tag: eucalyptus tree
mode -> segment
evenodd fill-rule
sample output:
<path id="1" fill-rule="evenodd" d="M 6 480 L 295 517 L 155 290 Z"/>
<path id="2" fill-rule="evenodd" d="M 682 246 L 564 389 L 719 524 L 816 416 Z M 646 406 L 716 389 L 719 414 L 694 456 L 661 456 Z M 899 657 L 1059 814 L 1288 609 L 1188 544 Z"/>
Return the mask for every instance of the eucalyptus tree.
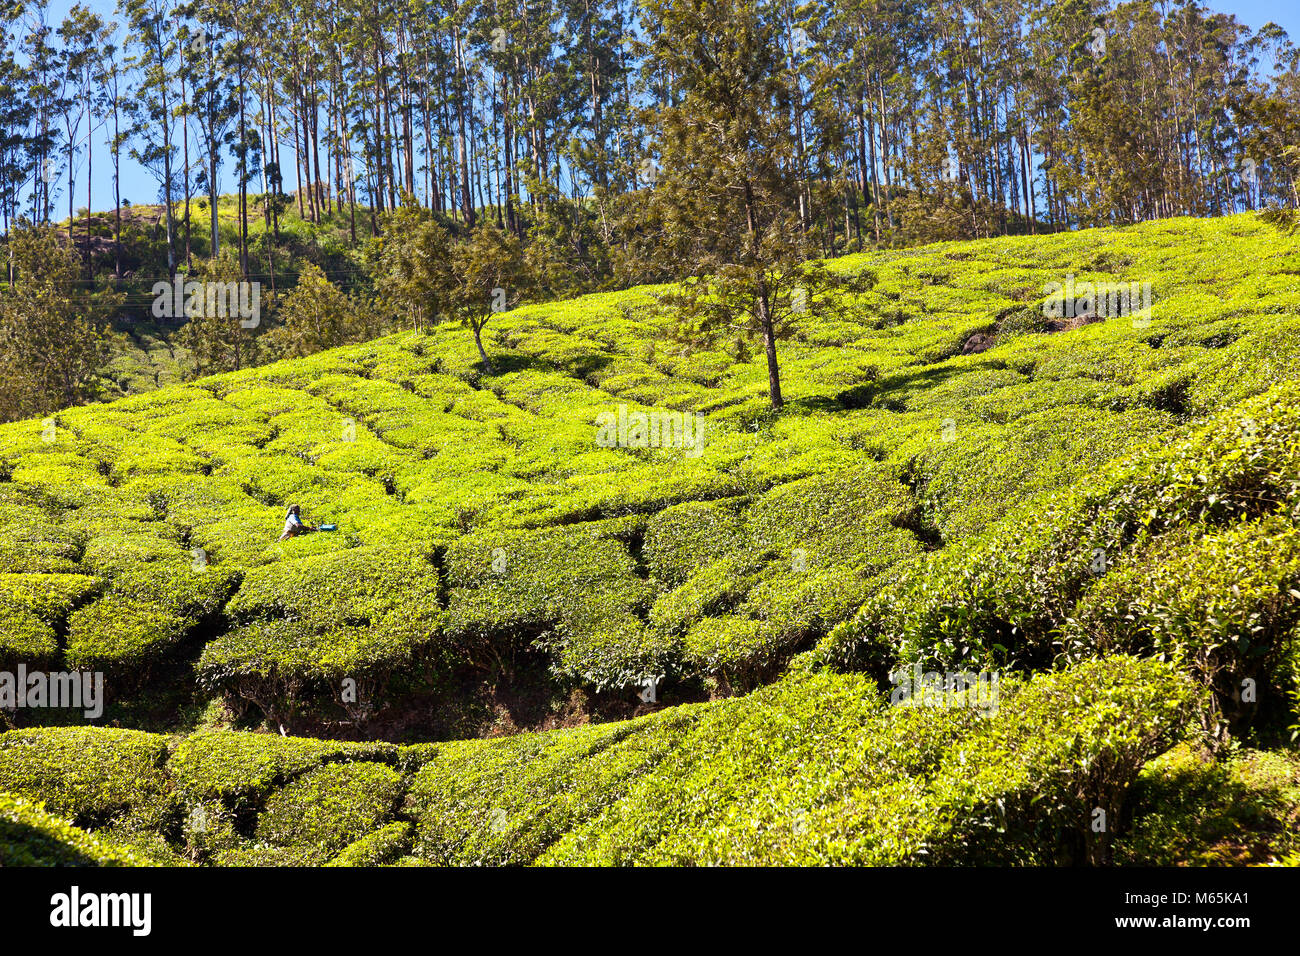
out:
<path id="1" fill-rule="evenodd" d="M 109 25 L 109 33 L 95 60 L 93 80 L 100 92 L 100 104 L 103 110 L 103 125 L 109 133 L 106 140 L 113 167 L 112 179 L 114 211 L 113 215 L 114 279 L 119 284 L 123 277 L 121 167 L 123 149 L 127 146 L 130 138 L 130 124 L 124 129 L 123 124 L 129 92 L 126 73 L 117 39 L 120 26 L 115 21 Z"/>
<path id="2" fill-rule="evenodd" d="M 0 31 L 0 227 L 6 240 L 8 283 L 12 289 L 14 278 L 13 251 L 7 240 L 20 214 L 21 193 L 32 169 L 31 141 L 28 134 L 34 118 L 35 108 L 28 94 L 29 72 L 17 59 L 18 37 L 7 31 Z M 10 22 L 17 22 L 21 7 L 17 4 L 0 5 L 0 13 Z"/>
<path id="3" fill-rule="evenodd" d="M 184 72 L 190 79 L 190 115 L 198 126 L 204 157 L 200 185 L 207 189 L 210 218 L 209 257 L 217 257 L 220 251 L 220 237 L 218 213 L 220 165 L 234 138 L 234 126 L 238 113 L 234 88 L 220 39 L 221 24 L 214 10 L 204 4 L 194 4 L 184 9 L 194 20 L 194 24 L 180 41 L 180 54 Z"/>
<path id="4" fill-rule="evenodd" d="M 31 125 L 26 136 L 26 150 L 30 161 L 29 172 L 32 177 L 31 211 L 36 222 L 44 224 L 50 221 L 53 202 L 53 188 L 58 171 L 59 136 L 56 121 L 64 106 L 63 97 L 66 74 L 60 52 L 55 45 L 55 30 L 49 25 L 47 0 L 36 0 L 17 8 L 20 33 L 19 52 L 27 61 L 24 73 Z"/>
<path id="5" fill-rule="evenodd" d="M 175 241 L 174 201 L 176 153 L 175 125 L 178 96 L 175 89 L 180 51 L 172 6 L 165 0 L 121 0 L 129 31 L 127 36 L 128 62 L 135 72 L 135 98 L 128 102 L 133 118 L 130 156 L 153 175 L 159 184 L 159 194 L 164 206 L 168 276 L 175 276 L 177 264 Z"/>
<path id="6" fill-rule="evenodd" d="M 107 105 L 104 88 L 101 82 L 104 57 L 112 55 L 113 25 L 104 21 L 100 16 L 80 4 L 75 4 L 58 29 L 66 64 L 67 90 L 63 104 L 67 157 L 69 232 L 70 240 L 73 232 L 76 161 L 82 122 L 85 126 L 84 146 L 86 162 L 86 209 L 84 259 L 87 278 L 91 272 L 91 228 L 93 204 L 93 157 L 97 132 L 104 124 Z"/>

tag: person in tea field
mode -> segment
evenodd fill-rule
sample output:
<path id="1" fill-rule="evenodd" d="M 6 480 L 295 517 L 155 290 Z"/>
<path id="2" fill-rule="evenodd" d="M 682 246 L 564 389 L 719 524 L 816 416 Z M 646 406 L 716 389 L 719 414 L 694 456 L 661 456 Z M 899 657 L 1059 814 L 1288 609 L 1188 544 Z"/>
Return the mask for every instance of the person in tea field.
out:
<path id="1" fill-rule="evenodd" d="M 284 529 L 278 541 L 282 541 L 303 533 L 318 530 L 314 527 L 306 524 L 301 520 L 299 506 L 295 504 L 289 507 L 286 514 Z"/>

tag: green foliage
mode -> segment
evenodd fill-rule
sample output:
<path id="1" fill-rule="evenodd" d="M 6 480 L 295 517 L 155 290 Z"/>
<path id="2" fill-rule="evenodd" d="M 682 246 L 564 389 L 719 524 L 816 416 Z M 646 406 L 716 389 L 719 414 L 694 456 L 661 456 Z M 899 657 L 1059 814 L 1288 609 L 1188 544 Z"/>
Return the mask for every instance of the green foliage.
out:
<path id="1" fill-rule="evenodd" d="M 1086 858 L 1091 864 L 1111 863 L 1114 824 L 1123 809 L 1127 791 L 1145 764 L 1172 746 L 1181 737 L 1195 693 L 1190 681 L 1173 666 L 1129 657 L 1100 657 L 1059 673 L 1037 677 L 999 709 L 999 716 L 939 769 L 950 781 L 940 795 L 946 809 L 957 814 L 943 852 L 935 854 L 934 862 L 1059 863 Z M 1093 828 L 1099 819 L 1107 823 L 1100 833 Z"/>
<path id="2" fill-rule="evenodd" d="M 451 309 L 472 330 L 485 373 L 493 375 L 494 369 L 483 343 L 483 332 L 492 315 L 517 305 L 533 281 L 522 245 L 516 235 L 498 228 L 489 218 L 484 218 L 464 242 L 453 247 L 450 265 L 456 283 L 451 294 Z"/>
<path id="3" fill-rule="evenodd" d="M 167 737 L 130 730 L 99 728 L 46 728 L 10 731 L 0 735 L 0 790 L 44 803 L 50 811 L 68 817 L 78 825 L 101 826 L 126 813 L 155 826 L 162 824 L 171 810 L 172 798 L 162 765 L 167 754 Z"/>
<path id="4" fill-rule="evenodd" d="M 1083 845 L 1090 818 L 1084 807 L 1094 793 L 1121 794 L 1141 764 L 1173 742 L 1186 692 L 1176 673 L 1158 664 L 1108 658 L 1086 668 L 1037 678 L 1020 690 L 1005 686 L 996 716 L 984 719 L 968 708 L 882 707 L 860 682 L 823 676 L 785 682 L 744 701 L 713 709 L 698 721 L 689 736 L 624 798 L 588 825 L 573 831 L 540 861 L 548 863 L 917 863 L 959 858 L 964 862 L 1066 862 Z M 1063 809 L 1044 824 L 1033 805 L 1040 798 Z M 976 842 L 987 826 L 1002 830 L 995 841 Z M 970 753 L 978 753 L 988 763 L 970 764 Z M 1013 808 L 1002 822 L 999 805 Z M 1080 734 L 1065 731 L 1082 722 Z"/>
<path id="5" fill-rule="evenodd" d="M 668 286 L 609 293 L 495 316 L 503 366 L 484 389 L 475 349 L 455 327 L 439 326 L 0 429 L 0 574 L 73 574 L 102 581 L 64 613 L 0 599 L 16 654 L 47 656 L 68 628 L 68 659 L 128 667 L 174 659 L 192 641 L 217 638 L 204 652 L 205 685 L 277 719 L 366 719 L 467 662 L 482 674 L 509 671 L 507 645 L 551 657 L 557 674 L 592 686 L 639 684 L 647 676 L 714 677 L 742 689 L 766 681 L 868 602 L 859 622 L 824 647 L 830 658 L 884 670 L 921 653 L 1048 665 L 1097 581 L 1089 566 L 1100 547 L 1116 575 L 1147 547 L 1135 533 L 1151 508 L 1163 515 L 1151 532 L 1193 523 L 1211 506 L 1213 524 L 1261 516 L 1262 501 L 1292 500 L 1294 431 L 1287 425 L 1300 342 L 1278 309 L 1286 309 L 1285 276 L 1233 264 L 1259 259 L 1283 269 L 1293 241 L 1247 218 L 875 253 L 827 262 L 828 269 L 848 279 L 870 273 L 874 285 L 836 292 L 782 346 L 788 410 L 765 413 L 762 361 L 730 352 L 665 346 L 675 316 L 656 299 Z M 1005 310 L 1035 306 L 1035 289 L 1063 272 L 1115 279 L 1107 269 L 1152 275 L 1167 293 L 1148 328 L 1103 321 L 1051 336 L 1004 321 Z M 626 404 L 704 414 L 706 448 L 698 458 L 673 449 L 600 447 L 594 442 L 596 416 Z M 202 548 L 212 573 L 246 572 L 216 624 L 130 582 L 189 569 Z M 341 530 L 275 543 L 285 506 Z M 1211 275 L 1219 296 L 1212 309 L 1199 289 L 1204 238 L 1234 252 Z M 389 556 L 421 552 L 444 567 L 375 576 Z M 349 677 L 383 693 L 348 714 L 338 691 Z M 995 348 L 958 354 L 971 331 L 999 327 Z M 1142 649 L 1151 643 L 1126 632 L 1115 647 Z M 491 572 L 495 548 L 521 558 Z"/>
<path id="6" fill-rule="evenodd" d="M 392 864 L 410 848 L 412 825 L 406 822 L 395 822 L 386 825 L 352 843 L 324 865 L 346 867 L 371 867 Z"/>
<path id="7" fill-rule="evenodd" d="M 42 804 L 8 794 L 0 794 L 0 866 L 10 867 L 57 866 L 133 866 L 147 865 L 144 859 L 128 850 L 105 842 L 44 811 Z"/>
<path id="8" fill-rule="evenodd" d="M 268 801 L 258 820 L 256 839 L 276 845 L 293 847 L 303 852 L 302 862 L 323 863 L 341 849 L 384 825 L 390 818 L 403 793 L 402 778 L 395 770 L 381 764 L 367 763 L 329 764 L 308 773 L 276 792 Z"/>
<path id="9" fill-rule="evenodd" d="M 1117 863 L 1148 866 L 1194 865 L 1201 866 L 1273 863 L 1292 866 L 1300 850 L 1293 821 L 1300 808 L 1300 760 L 1294 750 L 1238 752 L 1216 762 L 1208 759 L 1193 748 L 1182 745 L 1145 767 L 1134 788 L 1131 828 L 1116 844 L 1115 855 Z"/>
<path id="10" fill-rule="evenodd" d="M 263 346 L 274 350 L 279 358 L 288 358 L 313 354 L 322 350 L 373 338 L 380 330 L 373 309 L 349 296 L 332 283 L 318 266 L 309 263 L 303 267 L 296 284 L 278 305 L 276 316 L 280 324 L 268 336 Z"/>
<path id="11" fill-rule="evenodd" d="M 1280 696 L 1286 687 L 1278 668 L 1295 651 L 1293 631 L 1300 618 L 1300 552 L 1295 525 L 1275 519 L 1240 524 L 1222 532 L 1195 526 L 1156 538 L 1149 547 L 1127 558 L 1084 597 L 1066 633 L 1077 655 L 1111 649 L 1154 652 L 1184 663 L 1213 689 L 1219 708 L 1227 710 L 1226 718 L 1240 730 L 1256 715 L 1261 697 Z M 1214 715 L 1207 715 L 1208 729 L 1214 730 Z"/>
<path id="12" fill-rule="evenodd" d="M 1240 731 L 1252 722 L 1259 709 L 1241 700 L 1245 680 L 1254 683 L 1256 700 L 1279 699 L 1288 685 L 1278 668 L 1291 652 L 1297 586 L 1293 524 L 1300 492 L 1295 454 L 1294 384 L 1288 381 L 1212 419 L 1175 443 L 1149 446 L 1105 471 L 1085 489 L 1052 495 L 1013 512 L 959 549 L 948 549 L 896 570 L 849 624 L 838 629 L 822 648 L 826 659 L 878 663 L 892 654 L 955 663 L 968 659 L 1044 663 L 1061 651 L 1075 658 L 1115 651 L 1164 654 L 1185 663 L 1216 695 L 1205 721 L 1212 731 L 1220 713 Z M 1269 721 L 1282 719 L 1274 706 Z"/>
<path id="13" fill-rule="evenodd" d="M 190 566 L 172 564 L 149 571 L 132 570 L 116 576 L 102 598 L 71 614 L 65 659 L 72 668 L 105 671 L 120 677 L 132 672 L 136 681 L 142 679 L 141 669 L 169 654 L 197 628 L 214 617 L 238 584 L 238 573 L 202 565 Z"/>
<path id="14" fill-rule="evenodd" d="M 412 665 L 437 638 L 444 614 L 438 603 L 439 575 L 423 553 L 358 548 L 335 553 L 326 553 L 249 572 L 225 612 L 235 628 L 207 645 L 199 662 L 200 680 L 235 696 L 259 701 L 266 715 L 283 720 L 298 708 L 328 708 L 333 703 L 346 706 L 342 683 L 349 680 L 362 686 L 355 701 L 365 711 L 381 705 L 386 684 L 396 671 Z"/>
<path id="15" fill-rule="evenodd" d="M 0 607 L 0 662 L 22 662 L 38 664 L 56 659 L 58 651 L 56 633 L 51 625 L 30 609 L 10 602 L 1 602 Z"/>
<path id="16" fill-rule="evenodd" d="M 178 794 L 188 801 L 195 802 L 219 798 L 235 808 L 260 804 L 273 788 L 328 761 L 369 760 L 394 761 L 397 749 L 387 744 L 357 744 L 222 731 L 191 734 L 178 744 L 168 764 Z"/>
<path id="17" fill-rule="evenodd" d="M 418 825 L 418 854 L 432 863 L 462 865 L 530 863 L 568 831 L 588 820 L 635 785 L 636 780 L 665 756 L 694 722 L 692 708 L 680 709 L 635 723 L 596 726 L 539 735 L 522 735 L 499 741 L 470 741 L 442 747 L 415 777 L 410 795 Z"/>
<path id="18" fill-rule="evenodd" d="M 441 321 L 450 307 L 456 278 L 452 270 L 452 246 L 448 232 L 416 203 L 408 201 L 385 218 L 386 233 L 371 240 L 373 247 L 369 252 L 376 288 L 380 290 L 385 306 L 401 328 L 408 324 L 417 331 Z"/>
<path id="19" fill-rule="evenodd" d="M 411 747 L 339 743 L 235 732 L 203 732 L 181 739 L 168 758 L 165 739 L 111 730 L 14 732 L 0 736 L 0 785 L 28 797 L 62 801 L 61 811 L 101 823 L 116 821 L 111 835 L 157 860 L 179 839 L 189 854 L 224 865 L 392 862 L 409 849 L 421 861 L 443 864 L 518 863 L 898 863 L 911 862 L 1061 863 L 1109 859 L 1109 838 L 1094 839 L 1090 825 L 1099 806 L 1120 830 L 1129 786 L 1145 764 L 1180 738 L 1194 690 L 1172 665 L 1117 655 L 1025 680 L 1005 677 L 987 715 L 951 697 L 913 706 L 887 706 L 873 683 L 858 676 L 798 671 L 749 697 L 678 707 L 631 721 L 505 738 Z M 66 780 L 68 747 L 96 754 L 97 776 Z M 41 762 L 14 753 L 38 746 Z"/>
<path id="20" fill-rule="evenodd" d="M 0 664 L 11 669 L 21 662 L 33 668 L 55 663 L 58 656 L 58 631 L 64 627 L 72 610 L 92 596 L 101 586 L 101 580 L 87 575 L 34 573 L 30 574 L 0 574 Z"/>
<path id="21" fill-rule="evenodd" d="M 448 629 L 450 637 L 472 657 L 475 643 L 505 647 L 508 639 L 545 639 L 557 649 L 561 668 L 595 684 L 637 683 L 647 674 L 656 672 L 654 648 L 641 648 L 638 612 L 648 607 L 654 589 L 640 577 L 617 527 L 581 526 L 574 530 L 562 528 L 525 532 L 486 532 L 463 537 L 447 550 L 446 562 L 451 593 Z"/>
<path id="22" fill-rule="evenodd" d="M 815 260 L 815 240 L 809 226 L 833 191 L 813 188 L 799 174 L 800 155 L 782 120 L 785 110 L 811 111 L 815 105 L 796 69 L 786 62 L 781 37 L 789 29 L 784 19 L 762 5 L 726 3 L 681 4 L 652 1 L 645 10 L 653 52 L 677 85 L 676 95 L 651 115 L 661 166 L 650 201 L 648 257 L 679 276 L 684 269 L 691 279 L 662 299 L 675 311 L 674 338 L 712 350 L 721 336 L 761 339 L 765 351 L 770 405 L 774 410 L 784 404 L 776 341 L 793 334 L 799 321 L 845 304 L 830 292 L 848 280 Z M 715 52 L 702 58 L 688 52 L 699 43 Z"/>
<path id="23" fill-rule="evenodd" d="M 240 315 L 229 295 L 219 308 L 214 298 L 211 309 L 204 300 L 200 305 L 199 296 L 193 302 L 194 308 L 188 310 L 178 338 L 193 357 L 199 375 L 239 370 L 254 363 L 257 351 L 256 329 L 260 323 L 260 316 Z M 247 281 L 238 258 L 232 250 L 224 250 L 205 262 L 196 277 L 204 286 L 204 295 L 215 288 L 224 293 Z M 244 293 L 252 305 L 252 289 Z M 187 295 L 186 300 L 187 306 L 191 301 Z M 260 288 L 257 293 L 260 303 Z"/>
<path id="24" fill-rule="evenodd" d="M 7 231 L 6 248 L 11 277 L 17 277 L 0 298 L 0 422 L 44 413 L 92 398 L 96 391 L 96 375 L 105 352 L 105 325 L 111 312 L 121 301 L 121 296 L 82 284 L 82 264 L 55 228 L 22 222 Z"/>
<path id="25" fill-rule="evenodd" d="M 681 585 L 702 567 L 744 548 L 745 543 L 743 520 L 737 512 L 738 501 L 722 502 L 691 502 L 664 509 L 647 522 L 643 550 L 644 559 L 653 577 L 669 586 Z"/>

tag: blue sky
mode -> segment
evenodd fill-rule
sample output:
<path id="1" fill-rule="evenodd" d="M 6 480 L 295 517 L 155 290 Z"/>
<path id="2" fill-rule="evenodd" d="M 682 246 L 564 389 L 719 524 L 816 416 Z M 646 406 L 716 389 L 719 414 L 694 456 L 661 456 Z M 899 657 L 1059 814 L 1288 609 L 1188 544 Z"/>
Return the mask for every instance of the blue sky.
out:
<path id="1" fill-rule="evenodd" d="M 1205 5 L 1212 9 L 1233 14 L 1255 31 L 1271 20 L 1284 28 L 1294 41 L 1300 42 L 1300 5 L 1292 0 L 1209 0 Z M 157 182 L 145 171 L 124 157 L 122 177 L 122 196 L 136 203 L 154 202 L 157 198 Z M 105 147 L 96 141 L 93 189 L 96 209 L 108 208 L 111 203 L 111 167 Z M 109 0 L 80 0 L 83 4 L 106 19 L 119 19 L 115 13 L 115 4 Z M 56 27 L 76 0 L 51 0 L 49 7 L 49 20 Z M 290 155 L 285 154 L 284 187 L 287 191 L 296 188 L 294 165 Z M 76 185 L 78 209 L 85 204 L 84 164 Z M 228 165 L 222 175 L 222 192 L 232 191 L 233 185 Z M 66 196 L 61 190 L 54 207 L 66 214 Z"/>

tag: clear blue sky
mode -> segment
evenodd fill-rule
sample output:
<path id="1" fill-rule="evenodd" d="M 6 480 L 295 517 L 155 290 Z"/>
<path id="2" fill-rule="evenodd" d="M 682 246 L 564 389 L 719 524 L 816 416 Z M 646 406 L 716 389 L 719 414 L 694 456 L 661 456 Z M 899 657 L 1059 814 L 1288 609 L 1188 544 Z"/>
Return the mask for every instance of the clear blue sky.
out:
<path id="1" fill-rule="evenodd" d="M 1300 4 L 1292 0 L 1209 0 L 1203 4 L 1211 9 L 1234 14 L 1254 31 L 1271 20 L 1285 29 L 1294 42 L 1300 42 Z M 122 196 L 136 203 L 154 202 L 157 198 L 157 182 L 145 171 L 124 158 L 122 177 Z M 108 208 L 111 203 L 111 170 L 105 148 L 97 141 L 93 189 L 96 209 Z M 83 4 L 109 21 L 119 19 L 115 13 L 116 6 L 113 0 L 80 0 Z M 56 27 L 76 0 L 50 0 L 49 20 Z M 296 189 L 295 172 L 291 158 L 286 155 L 284 189 Z M 78 179 L 76 206 L 81 209 L 85 202 L 84 166 Z M 233 187 L 228 165 L 223 172 L 222 192 L 229 192 Z M 66 210 L 66 195 L 61 191 L 55 203 L 55 210 Z"/>

